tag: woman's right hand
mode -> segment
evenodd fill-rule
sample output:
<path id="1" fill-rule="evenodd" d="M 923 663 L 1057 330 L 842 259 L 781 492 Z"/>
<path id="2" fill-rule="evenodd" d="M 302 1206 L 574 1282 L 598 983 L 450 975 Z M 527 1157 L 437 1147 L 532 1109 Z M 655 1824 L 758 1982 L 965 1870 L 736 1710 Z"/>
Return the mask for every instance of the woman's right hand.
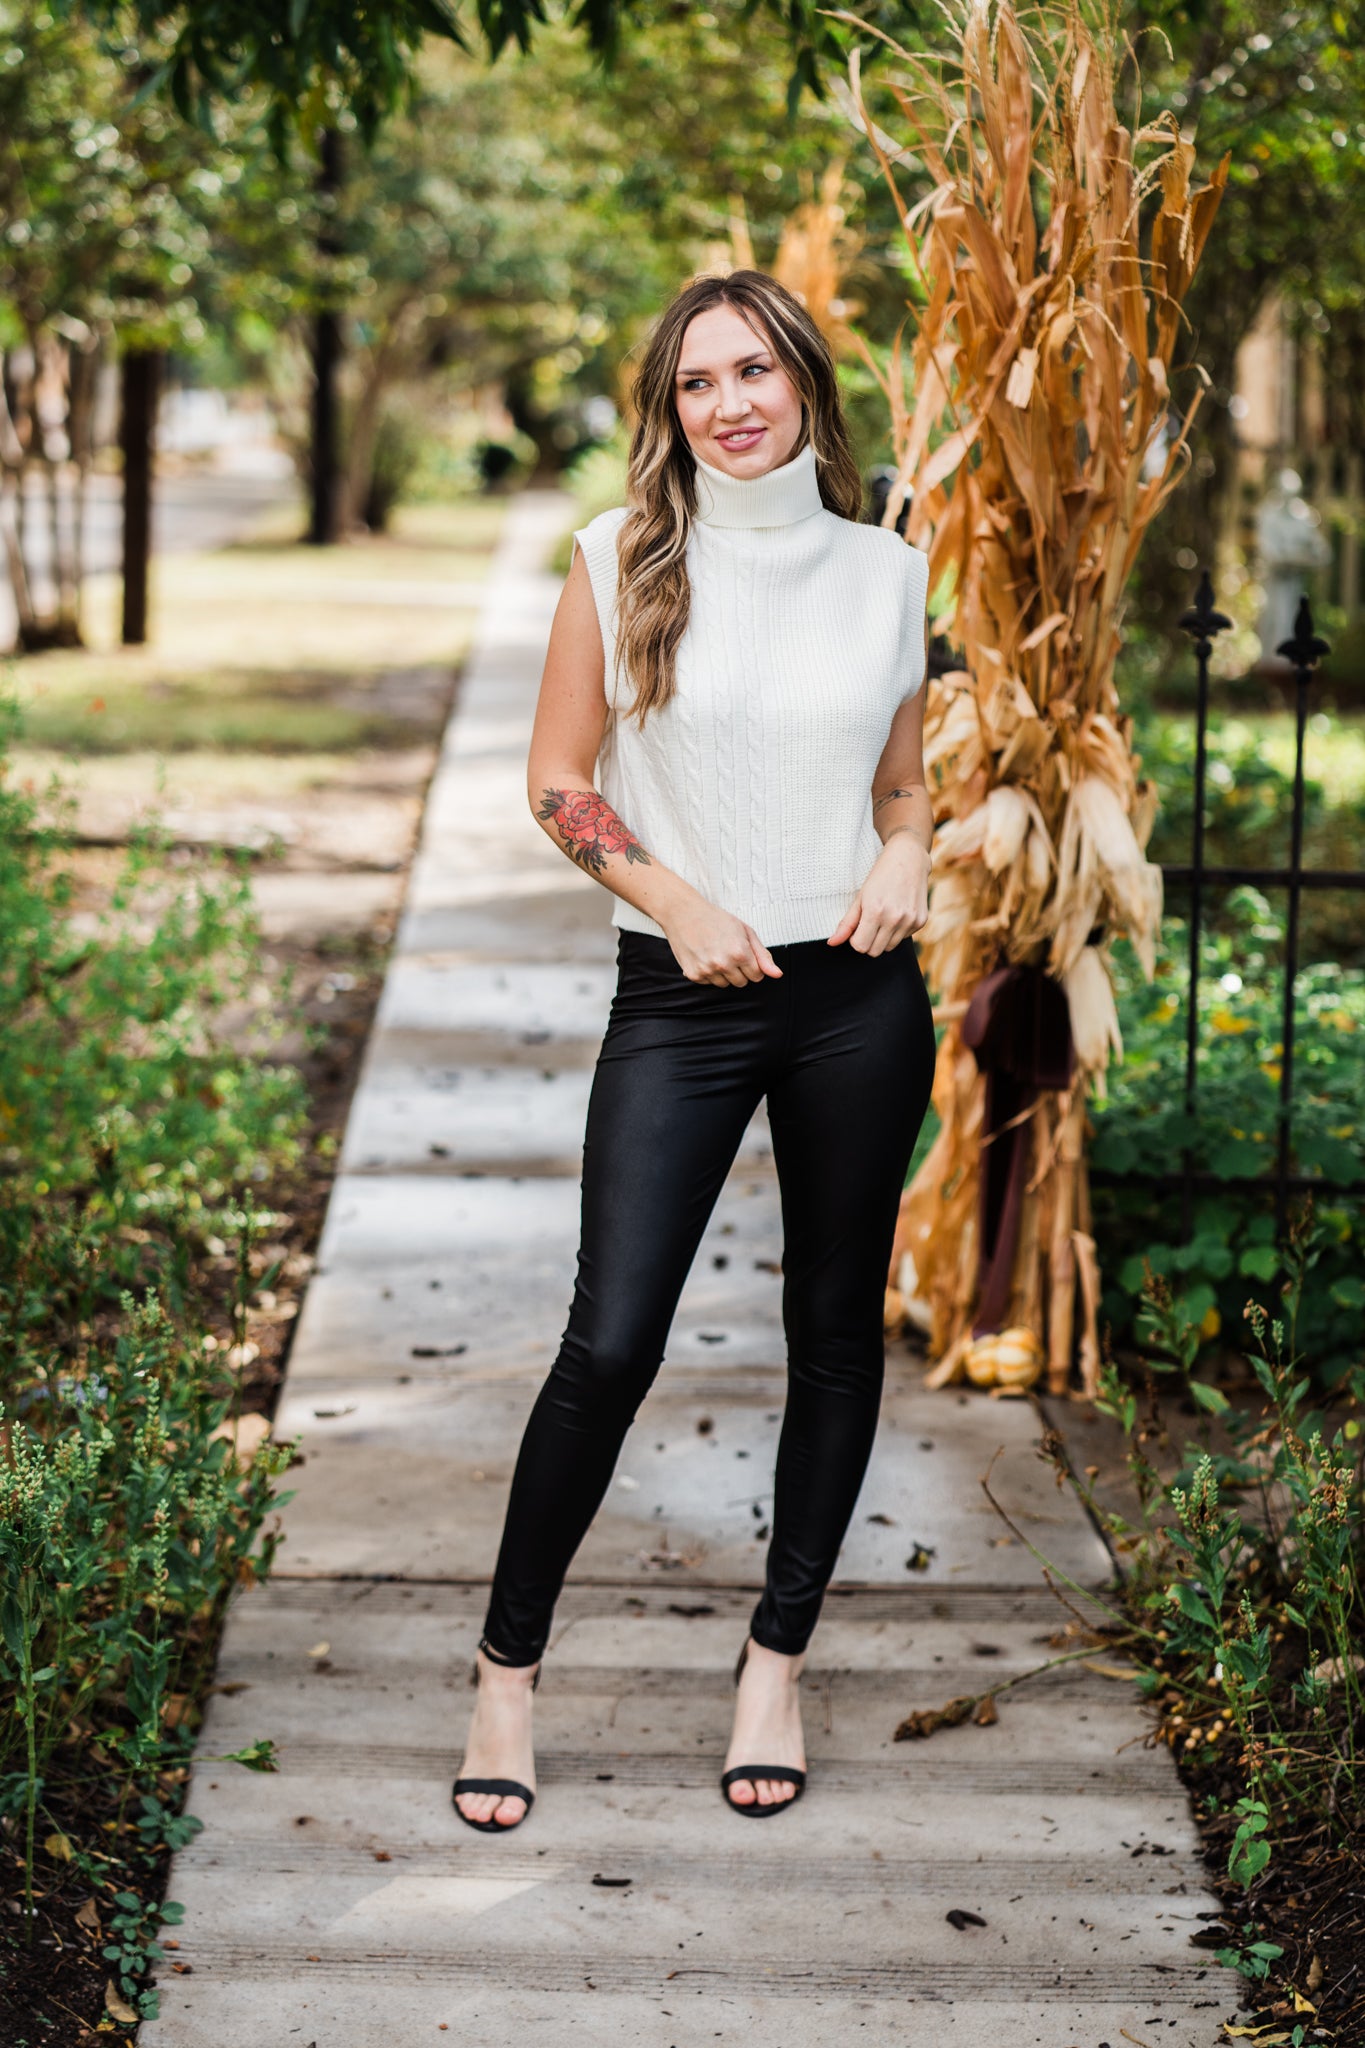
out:
<path id="1" fill-rule="evenodd" d="M 693 982 L 741 987 L 767 977 L 780 978 L 782 971 L 751 926 L 713 904 L 692 890 L 676 910 L 660 922 L 685 977 Z"/>

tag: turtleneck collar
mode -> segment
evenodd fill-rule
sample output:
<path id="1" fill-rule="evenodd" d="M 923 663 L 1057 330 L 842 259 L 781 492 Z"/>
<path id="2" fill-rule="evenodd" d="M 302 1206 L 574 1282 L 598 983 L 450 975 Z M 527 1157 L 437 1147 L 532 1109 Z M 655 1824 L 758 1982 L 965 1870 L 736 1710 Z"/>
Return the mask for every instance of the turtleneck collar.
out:
<path id="1" fill-rule="evenodd" d="M 808 442 L 786 464 L 752 478 L 736 478 L 696 458 L 697 519 L 712 527 L 743 528 L 774 528 L 805 520 L 822 509 L 813 446 Z"/>

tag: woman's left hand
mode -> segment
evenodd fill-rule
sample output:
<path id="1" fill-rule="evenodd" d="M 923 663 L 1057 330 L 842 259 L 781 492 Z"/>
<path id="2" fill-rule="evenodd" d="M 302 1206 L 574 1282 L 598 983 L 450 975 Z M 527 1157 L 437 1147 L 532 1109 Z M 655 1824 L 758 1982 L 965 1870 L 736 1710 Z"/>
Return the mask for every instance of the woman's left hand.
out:
<path id="1" fill-rule="evenodd" d="M 828 940 L 829 945 L 848 943 L 854 951 L 876 956 L 893 949 L 927 922 L 930 857 L 924 846 L 910 832 L 900 831 L 889 839 L 868 875 L 857 897 Z"/>

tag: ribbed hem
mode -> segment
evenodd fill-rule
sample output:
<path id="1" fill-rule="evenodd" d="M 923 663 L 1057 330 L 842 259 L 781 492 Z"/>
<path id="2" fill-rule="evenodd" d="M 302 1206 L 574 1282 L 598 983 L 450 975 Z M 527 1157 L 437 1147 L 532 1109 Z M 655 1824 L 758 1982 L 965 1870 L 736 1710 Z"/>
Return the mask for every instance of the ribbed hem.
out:
<path id="1" fill-rule="evenodd" d="M 744 921 L 751 925 L 765 945 L 771 947 L 828 938 L 849 908 L 857 892 L 853 890 L 806 898 L 750 906 Z M 611 921 L 620 928 L 662 937 L 666 935 L 659 924 L 618 897 Z"/>

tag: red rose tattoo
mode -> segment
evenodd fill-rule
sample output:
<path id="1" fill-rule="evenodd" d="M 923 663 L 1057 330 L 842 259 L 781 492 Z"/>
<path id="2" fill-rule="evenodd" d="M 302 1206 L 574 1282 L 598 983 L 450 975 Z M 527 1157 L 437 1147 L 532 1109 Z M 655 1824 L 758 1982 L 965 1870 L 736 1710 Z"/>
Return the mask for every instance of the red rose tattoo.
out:
<path id="1" fill-rule="evenodd" d="M 602 796 L 594 791 L 545 789 L 538 817 L 542 820 L 553 820 L 565 851 L 581 867 L 599 877 L 604 871 L 607 854 L 623 853 L 628 861 L 649 864 L 649 855 Z"/>

